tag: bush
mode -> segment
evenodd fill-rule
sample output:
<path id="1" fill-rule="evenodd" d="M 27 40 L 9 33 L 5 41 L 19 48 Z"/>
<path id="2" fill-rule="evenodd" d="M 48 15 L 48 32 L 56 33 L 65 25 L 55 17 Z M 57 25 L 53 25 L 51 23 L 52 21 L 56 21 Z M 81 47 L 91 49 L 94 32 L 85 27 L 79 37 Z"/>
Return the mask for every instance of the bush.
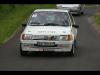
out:
<path id="1" fill-rule="evenodd" d="M 96 24 L 100 26 L 100 13 L 97 13 L 95 16 L 95 18 Z"/>

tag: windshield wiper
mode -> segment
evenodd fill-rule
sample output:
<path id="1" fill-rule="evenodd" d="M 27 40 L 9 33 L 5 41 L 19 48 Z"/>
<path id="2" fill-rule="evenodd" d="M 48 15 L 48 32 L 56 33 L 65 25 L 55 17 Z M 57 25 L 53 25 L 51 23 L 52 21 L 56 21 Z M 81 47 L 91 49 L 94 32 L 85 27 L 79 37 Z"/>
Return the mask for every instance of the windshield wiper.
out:
<path id="1" fill-rule="evenodd" d="M 47 23 L 43 24 L 38 22 L 32 22 L 31 21 L 30 26 L 68 26 L 66 25 L 62 25 L 55 23 Z"/>
<path id="2" fill-rule="evenodd" d="M 45 23 L 44 26 L 60 26 L 60 24 L 54 23 Z"/>
<path id="3" fill-rule="evenodd" d="M 47 23 L 43 25 L 46 26 L 68 26 L 66 25 L 62 25 L 55 23 Z"/>
<path id="4" fill-rule="evenodd" d="M 30 24 L 31 26 L 35 26 L 44 25 L 38 22 L 31 22 Z"/>

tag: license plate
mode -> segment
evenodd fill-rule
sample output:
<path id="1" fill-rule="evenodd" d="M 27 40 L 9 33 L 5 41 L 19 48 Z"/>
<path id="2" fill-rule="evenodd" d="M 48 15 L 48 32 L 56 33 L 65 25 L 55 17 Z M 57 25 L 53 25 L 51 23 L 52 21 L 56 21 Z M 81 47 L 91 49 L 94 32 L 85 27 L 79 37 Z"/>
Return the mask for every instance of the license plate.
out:
<path id="1" fill-rule="evenodd" d="M 43 51 L 52 51 L 52 49 L 43 49 Z"/>
<path id="2" fill-rule="evenodd" d="M 54 46 L 56 44 L 53 42 L 37 42 L 37 45 L 40 46 Z"/>

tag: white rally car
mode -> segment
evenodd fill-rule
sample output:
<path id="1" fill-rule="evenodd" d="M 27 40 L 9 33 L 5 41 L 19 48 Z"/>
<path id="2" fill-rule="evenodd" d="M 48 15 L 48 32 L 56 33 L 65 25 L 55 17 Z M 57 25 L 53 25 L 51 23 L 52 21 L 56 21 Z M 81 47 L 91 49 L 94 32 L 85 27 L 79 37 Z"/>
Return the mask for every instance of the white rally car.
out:
<path id="1" fill-rule="evenodd" d="M 58 4 L 55 6 L 59 9 L 63 9 L 68 10 L 73 14 L 83 14 L 83 6 L 80 4 Z"/>
<path id="2" fill-rule="evenodd" d="M 20 37 L 20 52 L 22 56 L 27 54 L 29 51 L 33 51 L 35 52 L 40 51 L 44 52 L 42 51 L 53 52 L 65 52 L 71 54 L 69 55 L 74 55 L 74 50 L 76 46 L 77 31 L 78 25 L 75 25 L 74 19 L 71 14 L 70 14 L 68 10 L 54 9 L 38 9 L 34 11 L 28 20 L 27 24 L 23 24 L 24 27 L 25 25 L 25 28 Z"/>

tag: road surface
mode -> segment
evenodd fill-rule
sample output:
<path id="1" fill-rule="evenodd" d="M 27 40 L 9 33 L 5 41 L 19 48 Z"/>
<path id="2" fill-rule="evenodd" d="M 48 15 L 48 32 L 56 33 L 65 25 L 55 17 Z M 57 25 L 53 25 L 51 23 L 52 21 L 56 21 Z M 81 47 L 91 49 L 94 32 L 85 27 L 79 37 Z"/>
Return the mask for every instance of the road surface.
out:
<path id="1" fill-rule="evenodd" d="M 14 37 L 5 44 L 0 48 L 0 71 L 40 71 L 38 70 L 43 71 L 94 71 L 92 70 L 96 71 L 100 70 L 100 36 L 88 21 L 88 17 L 92 16 L 97 11 L 98 11 L 96 7 L 89 7 L 84 9 L 84 15 L 82 16 L 75 16 L 76 23 L 80 26 L 79 30 L 77 31 L 79 32 L 78 37 L 78 46 L 79 46 L 76 51 L 74 57 L 64 56 L 56 54 L 57 55 L 51 54 L 47 55 L 43 55 L 39 53 L 38 55 L 34 56 L 28 56 L 24 57 L 20 56 L 19 49 L 19 38 L 22 31 L 22 29 L 19 30 Z"/>

